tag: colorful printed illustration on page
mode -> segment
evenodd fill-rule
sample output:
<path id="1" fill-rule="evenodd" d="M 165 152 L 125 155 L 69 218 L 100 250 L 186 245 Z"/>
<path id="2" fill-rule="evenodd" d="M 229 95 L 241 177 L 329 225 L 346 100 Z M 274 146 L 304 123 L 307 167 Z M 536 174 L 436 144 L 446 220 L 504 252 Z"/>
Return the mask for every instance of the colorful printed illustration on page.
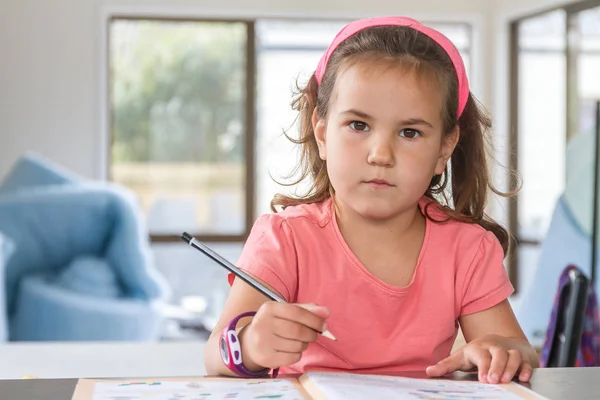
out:
<path id="1" fill-rule="evenodd" d="M 474 382 L 427 379 L 417 379 L 361 375 L 344 373 L 311 373 L 307 375 L 330 400 L 354 400 L 375 398 L 379 400 L 393 400 L 397 399 L 418 400 L 522 400 L 522 398 L 499 386 Z"/>
<path id="2" fill-rule="evenodd" d="M 410 398 L 417 400 L 517 400 L 521 398 L 507 391 L 498 386 L 473 382 L 446 381 L 442 380 L 429 380 L 427 381 L 419 381 L 424 387 L 409 392 Z"/>
<path id="3" fill-rule="evenodd" d="M 93 400 L 221 400 L 250 400 L 261 399 L 284 400 L 305 400 L 290 381 L 281 379 L 265 379 L 267 380 L 249 381 L 235 380 L 219 381 L 146 381 L 119 383 L 121 382 L 99 382 L 95 384 Z"/>

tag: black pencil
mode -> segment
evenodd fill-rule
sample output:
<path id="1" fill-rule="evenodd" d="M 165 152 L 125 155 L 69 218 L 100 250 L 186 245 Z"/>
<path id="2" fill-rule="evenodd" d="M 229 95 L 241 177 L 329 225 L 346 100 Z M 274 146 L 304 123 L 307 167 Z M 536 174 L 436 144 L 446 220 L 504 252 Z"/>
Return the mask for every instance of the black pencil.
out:
<path id="1" fill-rule="evenodd" d="M 287 303 L 283 298 L 273 291 L 268 288 L 248 274 L 234 265 L 214 251 L 204 244 L 200 242 L 188 233 L 183 231 L 181 238 L 191 246 L 205 254 L 220 265 L 238 277 L 270 299 L 282 303 Z M 333 334 L 327 329 L 319 333 L 332 340 L 337 340 Z"/>

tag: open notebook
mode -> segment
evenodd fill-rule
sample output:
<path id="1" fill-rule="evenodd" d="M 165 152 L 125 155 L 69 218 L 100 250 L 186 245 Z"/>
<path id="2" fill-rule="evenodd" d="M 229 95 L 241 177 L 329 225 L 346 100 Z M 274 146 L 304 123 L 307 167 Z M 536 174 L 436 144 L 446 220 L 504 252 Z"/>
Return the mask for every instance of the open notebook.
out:
<path id="1" fill-rule="evenodd" d="M 420 379 L 341 373 L 310 372 L 297 379 L 288 378 L 276 379 L 197 378 L 181 378 L 118 380 L 103 380 L 79 379 L 72 400 L 206 400 L 227 399 L 231 400 L 246 399 L 304 400 L 404 399 L 425 400 L 540 400 L 545 398 L 514 382 L 500 385 L 483 384 L 473 381 L 464 381 L 433 379 Z"/>

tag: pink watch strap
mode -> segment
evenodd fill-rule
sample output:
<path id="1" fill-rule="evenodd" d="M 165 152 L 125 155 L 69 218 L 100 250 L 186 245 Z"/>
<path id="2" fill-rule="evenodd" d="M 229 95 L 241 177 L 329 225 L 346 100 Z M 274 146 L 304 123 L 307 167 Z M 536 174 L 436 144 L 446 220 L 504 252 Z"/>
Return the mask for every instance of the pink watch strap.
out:
<path id="1" fill-rule="evenodd" d="M 265 368 L 258 371 L 249 370 L 243 363 L 240 342 L 236 331 L 236 327 L 239 320 L 245 317 L 255 316 L 256 312 L 245 312 L 232 319 L 229 323 L 223 330 L 220 337 L 220 349 L 221 357 L 224 363 L 231 371 L 240 376 L 250 378 L 255 378 L 262 377 L 268 374 L 270 370 L 269 368 Z M 277 377 L 279 368 L 273 370 L 273 378 Z"/>

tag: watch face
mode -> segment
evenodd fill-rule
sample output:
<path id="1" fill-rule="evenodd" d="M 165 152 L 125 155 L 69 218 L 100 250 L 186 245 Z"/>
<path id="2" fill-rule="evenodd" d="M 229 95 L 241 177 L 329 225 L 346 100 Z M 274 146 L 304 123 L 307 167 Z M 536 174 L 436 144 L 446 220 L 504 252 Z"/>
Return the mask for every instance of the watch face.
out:
<path id="1" fill-rule="evenodd" d="M 229 355 L 226 343 L 225 344 L 225 340 L 222 336 L 222 338 L 220 338 L 220 346 L 221 356 L 225 364 L 229 364 Z"/>

